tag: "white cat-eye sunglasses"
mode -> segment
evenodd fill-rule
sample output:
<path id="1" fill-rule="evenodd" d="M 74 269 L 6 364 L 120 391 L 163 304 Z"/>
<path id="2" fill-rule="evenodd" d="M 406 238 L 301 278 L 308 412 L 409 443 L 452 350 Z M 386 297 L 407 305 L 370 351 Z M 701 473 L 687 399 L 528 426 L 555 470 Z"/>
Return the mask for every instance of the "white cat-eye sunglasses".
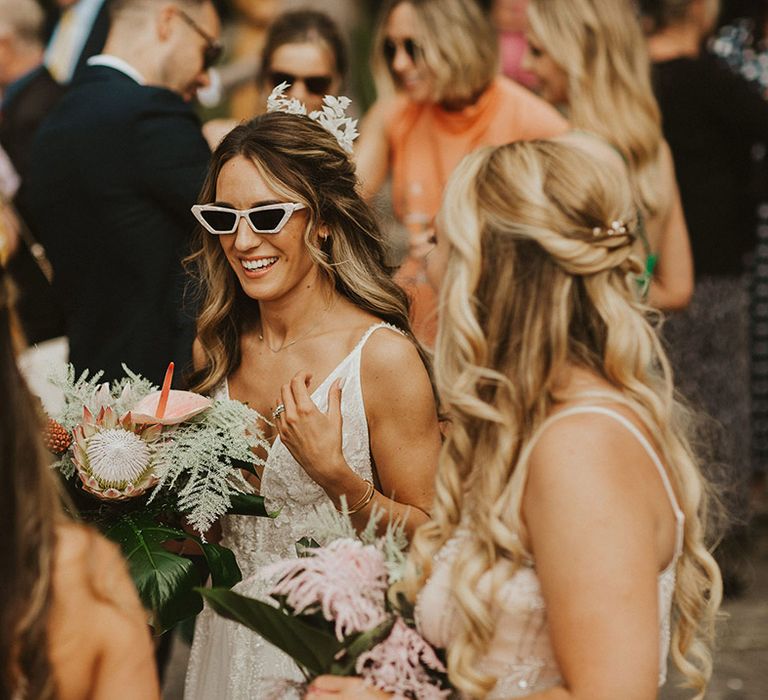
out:
<path id="1" fill-rule="evenodd" d="M 216 235 L 232 234 L 237 230 L 241 217 L 244 217 L 253 231 L 259 234 L 274 234 L 279 233 L 289 220 L 294 211 L 306 208 L 306 205 L 299 203 L 275 203 L 244 210 L 240 210 L 229 207 L 212 204 L 198 204 L 193 206 L 191 210 L 194 216 L 209 233 Z"/>

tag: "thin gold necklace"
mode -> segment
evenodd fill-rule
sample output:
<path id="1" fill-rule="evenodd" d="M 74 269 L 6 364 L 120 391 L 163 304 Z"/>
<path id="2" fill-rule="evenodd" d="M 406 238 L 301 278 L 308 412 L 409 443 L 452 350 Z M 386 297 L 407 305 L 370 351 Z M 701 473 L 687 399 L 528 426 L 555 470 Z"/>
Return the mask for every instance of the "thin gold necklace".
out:
<path id="1" fill-rule="evenodd" d="M 305 332 L 296 338 L 288 342 L 284 342 L 279 348 L 275 349 L 265 340 L 261 331 L 258 334 L 259 340 L 273 353 L 278 353 L 305 338 L 318 326 L 332 308 L 335 302 L 335 298 L 327 308 L 324 311 L 315 323 L 310 326 Z"/>

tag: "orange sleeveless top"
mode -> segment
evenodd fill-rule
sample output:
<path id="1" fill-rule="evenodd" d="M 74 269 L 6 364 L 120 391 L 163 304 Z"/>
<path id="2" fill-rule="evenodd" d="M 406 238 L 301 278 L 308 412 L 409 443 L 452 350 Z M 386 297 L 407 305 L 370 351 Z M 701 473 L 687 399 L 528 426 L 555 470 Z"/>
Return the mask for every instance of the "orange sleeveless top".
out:
<path id="1" fill-rule="evenodd" d="M 569 129 L 568 123 L 553 107 L 518 84 L 499 75 L 475 103 L 459 111 L 449 111 L 436 103 L 415 103 L 403 98 L 398 104 L 392 116 L 388 133 L 392 171 L 392 201 L 397 218 L 407 225 L 414 221 L 427 225 L 440 209 L 443 190 L 453 170 L 465 156 L 480 147 L 561 135 Z M 434 345 L 437 324 L 436 295 L 423 277 L 423 261 L 407 258 L 398 275 L 398 282 L 413 296 L 412 323 L 417 337 L 428 346 Z"/>
<path id="2" fill-rule="evenodd" d="M 409 192 L 414 190 L 414 185 L 421 185 L 421 201 L 427 208 L 424 212 L 433 218 L 440 207 L 442 192 L 452 171 L 465 156 L 479 147 L 560 135 L 568 130 L 568 123 L 555 108 L 516 83 L 499 75 L 475 103 L 459 111 L 449 111 L 435 103 L 414 103 L 404 99 L 394 113 L 388 133 L 392 163 L 393 204 L 397 215 L 401 218 L 407 213 Z"/>

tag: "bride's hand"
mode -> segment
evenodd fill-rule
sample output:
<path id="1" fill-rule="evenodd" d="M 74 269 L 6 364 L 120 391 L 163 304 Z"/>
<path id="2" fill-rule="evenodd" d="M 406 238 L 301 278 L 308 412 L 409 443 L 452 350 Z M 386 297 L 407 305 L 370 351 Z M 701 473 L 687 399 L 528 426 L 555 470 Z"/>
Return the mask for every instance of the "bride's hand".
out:
<path id="1" fill-rule="evenodd" d="M 274 419 L 282 442 L 311 478 L 323 488 L 327 488 L 350 471 L 344 459 L 342 448 L 342 426 L 341 401 L 342 381 L 338 379 L 330 386 L 328 397 L 328 409 L 326 413 L 321 412 L 312 400 L 308 388 L 311 378 L 309 373 L 303 371 L 296 374 L 288 384 L 283 385 L 281 392 L 281 400 L 284 410 Z"/>
<path id="2" fill-rule="evenodd" d="M 351 700 L 383 700 L 395 697 L 393 695 L 369 686 L 360 678 L 356 678 L 333 676 L 321 676 L 312 681 L 304 700 L 324 700 L 331 697 L 337 699 L 349 698 Z"/>

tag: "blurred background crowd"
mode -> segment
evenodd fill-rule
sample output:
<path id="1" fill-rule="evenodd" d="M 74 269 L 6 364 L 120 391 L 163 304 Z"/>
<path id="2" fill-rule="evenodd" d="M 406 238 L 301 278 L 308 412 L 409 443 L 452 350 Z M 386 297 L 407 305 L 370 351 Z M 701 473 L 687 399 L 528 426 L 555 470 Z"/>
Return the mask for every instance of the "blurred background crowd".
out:
<path id="1" fill-rule="evenodd" d="M 107 379 L 119 376 L 122 362 L 158 382 L 170 357 L 183 365 L 189 358 L 195 314 L 181 264 L 194 222 L 189 211 L 199 194 L 211 150 L 234 125 L 264 111 L 268 94 L 281 82 L 311 110 L 321 108 L 324 94 L 350 95 L 361 133 L 355 154 L 361 186 L 386 223 L 398 280 L 414 297 L 414 330 L 427 346 L 434 341 L 437 311 L 435 295 L 424 276 L 424 260 L 431 248 L 431 225 L 449 174 L 461 158 L 478 146 L 560 135 L 625 168 L 635 188 L 646 234 L 638 253 L 646 268 L 638 280 L 652 305 L 668 314 L 664 332 L 682 395 L 713 419 L 702 432 L 712 446 L 710 471 L 723 483 L 735 522 L 720 551 L 728 594 L 739 595 L 744 589 L 750 515 L 764 503 L 768 449 L 768 4 L 765 0 L 615 0 L 612 11 L 598 14 L 592 2 L 548 3 L 544 0 L 235 0 L 0 0 L 0 260 L 14 279 L 26 347 L 19 359 L 30 383 L 49 405 L 58 399 L 45 382 L 51 364 L 69 358 L 78 369 L 105 370 Z M 168 12 L 150 23 L 145 17 L 161 4 Z"/>

